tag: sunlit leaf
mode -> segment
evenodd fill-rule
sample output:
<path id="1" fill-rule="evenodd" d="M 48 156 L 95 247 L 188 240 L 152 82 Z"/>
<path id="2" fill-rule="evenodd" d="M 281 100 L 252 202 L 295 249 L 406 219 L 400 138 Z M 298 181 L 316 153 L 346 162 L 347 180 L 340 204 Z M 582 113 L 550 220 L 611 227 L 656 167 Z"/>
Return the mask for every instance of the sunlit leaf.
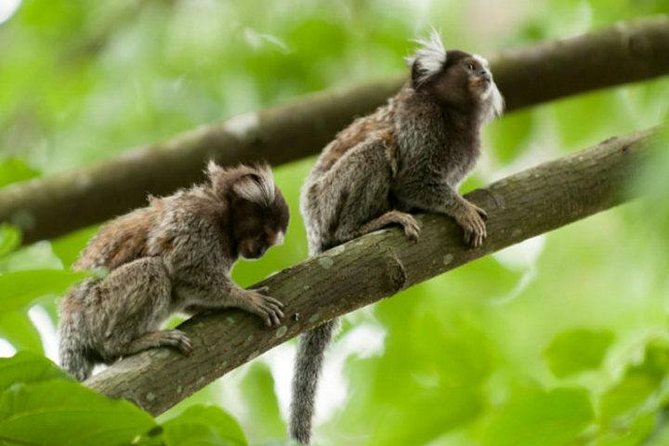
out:
<path id="1" fill-rule="evenodd" d="M 42 269 L 62 269 L 63 265 L 59 258 L 55 255 L 49 242 L 45 241 L 40 241 L 21 248 L 6 255 L 0 258 L 0 273 L 18 271 Z"/>
<path id="2" fill-rule="evenodd" d="M 243 446 L 248 444 L 239 424 L 228 414 L 218 407 L 197 405 L 191 407 L 176 417 L 163 424 L 163 437 L 166 446 L 180 446 L 186 444 L 192 445 Z"/>
<path id="3" fill-rule="evenodd" d="M 630 366 L 621 380 L 602 395 L 600 399 L 600 415 L 604 423 L 630 424 L 633 418 L 641 412 L 653 411 L 657 405 L 661 404 L 662 398 L 666 398 L 666 391 L 663 387 L 663 383 L 669 375 L 669 347 L 656 342 L 651 342 L 646 348 L 644 361 L 640 364 Z"/>
<path id="4" fill-rule="evenodd" d="M 251 367 L 241 384 L 241 389 L 245 398 L 248 403 L 248 410 L 252 417 L 262 419 L 263 423 L 253 430 L 249 435 L 254 443 L 258 443 L 281 438 L 285 436 L 286 428 L 279 411 L 279 407 L 274 387 L 274 380 L 268 367 L 264 364 L 260 362 L 256 362 Z"/>
<path id="5" fill-rule="evenodd" d="M 42 340 L 38 331 L 29 318 L 25 310 L 15 310 L 13 311 L 6 311 L 0 312 L 0 336 L 8 341 L 17 350 L 27 350 L 38 353 L 43 353 Z"/>
<path id="6" fill-rule="evenodd" d="M 0 438 L 11 444 L 46 444 L 56 446 L 125 445 L 156 426 L 152 417 L 127 401 L 109 399 L 73 381 L 48 360 L 32 354 L 20 353 L 11 358 L 0 360 Z"/>
<path id="7" fill-rule="evenodd" d="M 570 389 L 565 388 L 525 394 L 517 398 L 512 397 L 507 403 L 495 410 L 486 426 L 482 444 L 486 446 L 554 446 L 569 444 L 585 429 L 592 420 L 594 415 L 587 391 L 578 388 Z"/>
<path id="8" fill-rule="evenodd" d="M 21 234 L 19 229 L 9 224 L 4 223 L 0 225 L 0 257 L 3 256 L 17 248 L 20 244 L 21 240 Z"/>
<path id="9" fill-rule="evenodd" d="M 654 431 L 657 426 L 658 414 L 652 412 L 648 412 L 639 415 L 628 422 L 619 424 L 615 423 L 609 426 L 605 426 L 603 431 L 601 431 L 596 435 L 596 439 L 592 443 L 593 446 L 635 446 L 639 445 L 648 446 L 652 445 L 663 446 L 667 444 L 667 441 L 655 443 L 647 441 L 655 438 L 656 434 Z"/>
<path id="10" fill-rule="evenodd" d="M 65 268 L 69 268 L 78 258 L 80 253 L 86 246 L 88 242 L 98 230 L 98 226 L 94 226 L 77 231 L 58 238 L 52 241 L 51 245 L 54 253 L 62 262 Z"/>
<path id="11" fill-rule="evenodd" d="M 527 110 L 511 114 L 502 120 L 497 121 L 490 125 L 488 130 L 490 137 L 495 149 L 495 154 L 499 160 L 506 163 L 512 160 L 527 147 L 527 143 L 536 125 L 536 112 L 532 110 Z"/>
<path id="12" fill-rule="evenodd" d="M 17 158 L 8 158 L 0 161 L 0 188 L 12 183 L 27 180 L 39 176 L 39 171 L 32 168 L 25 162 Z"/>
<path id="13" fill-rule="evenodd" d="M 665 404 L 669 395 L 666 384 L 669 373 L 669 348 L 663 342 L 651 341 L 646 347 L 643 363 L 629 366 L 622 378 L 599 398 L 599 424 L 601 428 L 598 438 L 597 446 L 616 446 L 635 445 L 648 438 L 655 438 L 655 434 L 651 435 L 660 419 L 658 408 Z"/>
<path id="14" fill-rule="evenodd" d="M 61 380 L 56 380 L 29 384 L 15 384 L 3 393 L 0 399 L 0 438 L 11 439 L 18 443 L 44 444 L 69 446 L 110 445 L 129 444 L 134 438 L 148 431 L 155 426 L 153 419 L 147 414 L 129 402 L 122 400 L 111 400 L 77 383 Z"/>
<path id="15" fill-rule="evenodd" d="M 551 371 L 558 377 L 563 378 L 584 371 L 599 368 L 615 336 L 609 331 L 601 331 L 586 329 L 575 329 L 561 333 L 555 337 L 544 353 Z"/>
<path id="16" fill-rule="evenodd" d="M 431 288 L 422 284 L 412 292 L 406 292 L 377 307 L 388 329 L 383 354 L 379 357 L 350 360 L 351 383 L 349 409 L 342 415 L 346 423 L 371 445 L 422 444 L 435 439 L 457 426 L 470 421 L 482 413 L 484 407 L 481 386 L 490 372 L 492 361 L 491 346 L 481 331 L 466 318 L 462 319 L 441 311 L 434 311 L 436 307 L 420 301 L 420 292 Z"/>
<path id="17" fill-rule="evenodd" d="M 71 379 L 64 371 L 54 364 L 43 357 L 30 352 L 19 352 L 10 358 L 0 358 L 0 392 L 3 392 L 16 383 L 32 383 L 60 378 L 67 380 Z"/>
<path id="18" fill-rule="evenodd" d="M 79 272 L 60 270 L 34 270 L 32 271 L 19 271 L 0 274 L 0 312 L 10 311 L 24 308 L 35 299 L 48 294 L 61 294 L 74 284 L 91 275 L 86 272 Z"/>
<path id="19" fill-rule="evenodd" d="M 560 101 L 552 105 L 556 115 L 556 121 L 559 127 L 563 148 L 576 148 L 585 142 L 594 143 L 611 136 L 610 127 L 616 126 L 616 135 L 625 134 L 635 130 L 634 121 L 630 118 L 629 111 L 619 93 L 611 91 L 592 93 Z"/>

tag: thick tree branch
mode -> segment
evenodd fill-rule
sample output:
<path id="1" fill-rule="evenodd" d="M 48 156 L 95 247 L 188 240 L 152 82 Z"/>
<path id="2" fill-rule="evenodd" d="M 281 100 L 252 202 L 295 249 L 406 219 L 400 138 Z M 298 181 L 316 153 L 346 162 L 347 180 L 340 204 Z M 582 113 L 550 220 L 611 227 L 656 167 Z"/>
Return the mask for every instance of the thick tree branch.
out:
<path id="1" fill-rule="evenodd" d="M 110 396 L 127 398 L 154 414 L 160 413 L 215 379 L 277 345 L 323 322 L 379 300 L 403 289 L 495 251 L 578 220 L 631 199 L 621 192 L 635 172 L 644 153 L 642 146 L 652 132 L 647 131 L 620 138 L 611 138 L 590 149 L 536 167 L 511 176 L 469 194 L 468 198 L 488 211 L 488 238 L 481 249 L 468 249 L 463 244 L 461 230 L 449 219 L 435 215 L 424 215 L 419 218 L 422 229 L 419 243 L 408 242 L 398 229 L 383 230 L 342 245 L 266 279 L 262 284 L 268 286 L 271 294 L 285 303 L 286 319 L 278 329 L 262 329 L 259 318 L 236 311 L 197 316 L 181 325 L 194 342 L 194 351 L 189 358 L 167 349 L 155 349 L 123 360 L 88 380 L 87 386 Z"/>
<path id="2" fill-rule="evenodd" d="M 166 141 L 137 148 L 116 159 L 71 172 L 10 186 L 0 192 L 0 221 L 13 221 L 24 229 L 24 243 L 57 236 L 107 219 L 144 204 L 147 193 L 165 194 L 199 179 L 205 160 L 212 157 L 225 164 L 262 159 L 276 165 L 314 154 L 355 116 L 366 113 L 379 105 L 400 86 L 404 78 L 397 78 L 340 91 L 315 94 L 289 104 L 234 118 L 226 122 L 210 125 L 184 133 Z M 562 41 L 545 43 L 528 48 L 505 52 L 492 59 L 493 72 L 511 110 L 590 90 L 657 77 L 669 73 L 669 18 L 661 17 L 619 24 L 610 28 Z"/>

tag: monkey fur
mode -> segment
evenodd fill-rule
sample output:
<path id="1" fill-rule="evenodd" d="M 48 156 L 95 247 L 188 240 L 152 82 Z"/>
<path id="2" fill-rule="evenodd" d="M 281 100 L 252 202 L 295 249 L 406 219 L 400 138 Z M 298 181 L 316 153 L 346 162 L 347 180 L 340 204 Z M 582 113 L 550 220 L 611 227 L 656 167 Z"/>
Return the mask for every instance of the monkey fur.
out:
<path id="1" fill-rule="evenodd" d="M 435 212 L 450 216 L 463 228 L 465 242 L 474 247 L 480 247 L 486 236 L 485 211 L 465 199 L 457 193 L 458 186 L 475 165 L 480 153 L 480 132 L 482 125 L 502 114 L 504 104 L 485 59 L 459 50 L 445 50 L 438 34 L 434 31 L 429 40 L 419 40 L 420 48 L 407 61 L 411 67 L 411 77 L 399 92 L 384 105 L 368 116 L 357 119 L 324 148 L 302 189 L 301 208 L 307 230 L 310 254 L 314 255 L 362 235 L 389 225 L 400 225 L 408 239 L 417 240 L 420 227 L 410 213 L 417 211 Z M 337 325 L 334 319 L 302 335 L 299 343 L 293 382 L 290 427 L 290 437 L 302 444 L 309 444 L 316 389 L 325 350 Z"/>
<path id="2" fill-rule="evenodd" d="M 234 283 L 229 273 L 238 257 L 260 258 L 270 246 L 281 243 L 287 228 L 289 212 L 285 199 L 274 181 L 269 166 L 223 168 L 210 161 L 207 169 L 208 181 L 163 198 L 150 198 L 149 205 L 113 220 L 102 228 L 83 251 L 75 265 L 75 269 L 106 268 L 111 272 L 103 279 L 88 279 L 71 289 L 60 304 L 60 360 L 62 367 L 80 381 L 89 377 L 95 363 L 110 363 L 121 357 L 154 347 L 169 346 L 187 355 L 193 347 L 186 334 L 178 330 L 160 330 L 160 326 L 172 313 L 182 311 L 192 313 L 203 310 L 236 307 L 257 315 L 269 326 L 278 325 L 283 315 L 281 302 L 263 294 L 266 290 L 244 290 Z"/>

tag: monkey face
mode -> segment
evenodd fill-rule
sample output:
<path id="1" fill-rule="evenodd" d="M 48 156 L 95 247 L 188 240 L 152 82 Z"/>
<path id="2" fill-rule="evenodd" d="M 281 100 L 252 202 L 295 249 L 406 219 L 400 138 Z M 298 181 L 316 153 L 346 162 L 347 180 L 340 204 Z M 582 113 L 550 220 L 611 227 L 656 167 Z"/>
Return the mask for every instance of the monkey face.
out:
<path id="1" fill-rule="evenodd" d="M 445 106 L 455 108 L 461 111 L 477 113 L 486 121 L 500 115 L 503 108 L 503 100 L 496 86 L 487 60 L 480 56 L 457 50 L 445 51 L 437 35 L 434 35 L 430 42 L 422 42 L 426 45 L 417 52 L 412 61 L 412 83 L 415 90 L 429 93 Z"/>
<path id="2" fill-rule="evenodd" d="M 262 257 L 267 250 L 272 246 L 281 244 L 287 229 L 289 214 L 287 205 L 280 191 L 276 188 L 274 200 L 268 205 L 242 199 L 232 201 L 231 206 L 232 232 L 233 238 L 236 243 L 237 252 L 243 257 L 249 259 L 256 259 Z"/>
<path id="3" fill-rule="evenodd" d="M 438 74 L 434 76 L 431 82 L 427 83 L 426 87 L 431 89 L 433 93 L 443 103 L 461 108 L 465 107 L 470 108 L 484 101 L 489 97 L 494 85 L 492 75 L 488 67 L 488 62 L 480 56 L 474 55 L 457 50 L 447 51 L 446 61 Z"/>
<path id="4" fill-rule="evenodd" d="M 212 190 L 215 196 L 227 203 L 222 230 L 230 236 L 231 246 L 234 253 L 250 259 L 256 259 L 262 256 L 268 248 L 276 244 L 280 244 L 287 229 L 289 218 L 289 210 L 281 190 L 275 185 L 270 167 L 266 164 L 251 166 L 242 165 L 230 168 L 224 168 L 211 161 L 207 168 Z"/>
<path id="5" fill-rule="evenodd" d="M 284 233 L 281 231 L 276 231 L 270 228 L 264 228 L 263 232 L 255 237 L 243 239 L 239 242 L 238 250 L 241 256 L 247 259 L 257 259 L 263 256 L 267 249 L 274 245 L 279 245 L 283 242 Z"/>
<path id="6" fill-rule="evenodd" d="M 468 86 L 470 91 L 473 95 L 477 95 L 483 99 L 489 95 L 493 84 L 492 75 L 489 69 L 487 60 L 477 55 L 472 55 L 471 57 L 464 60 L 461 63 L 468 75 Z"/>

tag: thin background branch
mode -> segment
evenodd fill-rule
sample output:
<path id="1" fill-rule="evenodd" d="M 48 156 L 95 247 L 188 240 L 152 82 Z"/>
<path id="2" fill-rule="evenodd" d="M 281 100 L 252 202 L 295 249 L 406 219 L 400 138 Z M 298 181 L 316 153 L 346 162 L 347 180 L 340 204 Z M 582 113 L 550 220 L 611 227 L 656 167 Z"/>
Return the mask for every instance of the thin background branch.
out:
<path id="1" fill-rule="evenodd" d="M 0 191 L 0 221 L 12 221 L 24 230 L 24 243 L 57 236 L 113 217 L 145 203 L 147 193 L 164 194 L 201 179 L 201 171 L 207 159 L 214 158 L 224 164 L 263 159 L 277 165 L 314 154 L 354 117 L 371 111 L 399 88 L 405 78 L 395 78 L 343 90 L 318 93 L 285 105 L 264 110 L 186 132 L 166 141 L 136 148 L 115 159 L 61 174 L 12 185 Z M 656 77 L 669 73 L 669 17 L 661 17 L 628 22 L 582 36 L 501 53 L 491 60 L 492 68 L 510 111 L 582 92 Z"/>

